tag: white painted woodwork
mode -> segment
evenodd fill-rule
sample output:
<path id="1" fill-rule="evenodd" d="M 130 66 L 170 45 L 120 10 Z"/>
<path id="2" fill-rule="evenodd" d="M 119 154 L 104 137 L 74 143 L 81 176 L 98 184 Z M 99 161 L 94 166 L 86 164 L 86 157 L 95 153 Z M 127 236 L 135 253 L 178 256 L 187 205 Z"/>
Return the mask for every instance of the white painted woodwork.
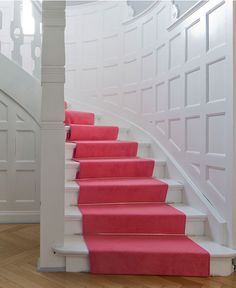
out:
<path id="1" fill-rule="evenodd" d="M 0 218 L 0 222 L 16 223 L 39 222 L 40 191 L 39 184 L 39 127 L 41 108 L 41 89 L 39 81 L 32 77 L 19 66 L 0 53 L 0 66 L 2 70 L 0 81 L 0 176 L 0 203 L 1 209 Z M 7 24 L 6 22 L 1 28 L 6 28 Z"/>
<path id="2" fill-rule="evenodd" d="M 32 116 L 15 101 L 14 97 L 9 96 L 1 90 L 0 93 L 0 211 L 0 223 L 6 223 L 39 222 L 39 214 L 40 196 L 38 174 L 39 176 L 39 168 L 38 164 L 39 160 L 39 125 Z M 36 93 L 30 95 L 26 93 L 25 97 L 35 97 L 40 89 L 38 84 Z M 10 75 L 12 81 L 17 81 L 14 75 Z M 30 88 L 30 83 L 26 83 L 25 88 Z M 24 74 L 18 73 L 25 81 Z M 6 68 L 9 66 L 1 66 Z M 1 78 L 0 85 L 2 80 Z"/>
<path id="3" fill-rule="evenodd" d="M 118 3 L 93 3 L 79 7 L 67 8 L 66 53 L 66 98 L 77 108 L 82 102 L 104 112 L 108 120 L 118 117 L 130 124 L 132 136 L 144 134 L 153 140 L 152 146 L 167 163 L 168 177 L 182 180 L 186 191 L 184 200 L 190 205 L 206 213 L 209 220 L 209 234 L 220 243 L 232 246 L 236 234 L 232 232 L 233 220 L 233 209 L 234 189 L 232 184 L 233 176 L 233 153 L 232 140 L 233 130 L 232 105 L 233 101 L 232 56 L 233 1 L 211 0 L 201 2 L 177 20 L 172 19 L 171 1 L 159 1 L 141 15 L 123 22 L 126 7 Z M 108 17 L 108 11 L 116 15 Z"/>
<path id="4" fill-rule="evenodd" d="M 65 268 L 67 272 L 90 272 L 89 263 L 88 250 L 86 245 L 82 236 L 78 235 L 70 235 L 65 237 L 65 243 L 63 247 L 58 246 L 54 246 L 53 249 L 57 254 L 66 257 L 66 264 Z M 210 276 L 226 276 L 230 275 L 233 271 L 232 258 L 236 256 L 235 250 L 222 246 L 214 242 L 207 237 L 203 236 L 195 236 L 190 238 L 197 243 L 202 247 L 208 251 L 210 255 Z"/>
<path id="5" fill-rule="evenodd" d="M 41 118 L 40 165 L 40 178 L 41 198 L 40 221 L 40 254 L 39 269 L 59 268 L 64 267 L 65 263 L 64 259 L 53 254 L 51 247 L 56 243 L 62 245 L 64 240 L 64 182 L 65 168 L 64 121 L 64 79 L 65 51 L 64 47 L 65 11 L 65 1 L 43 1 L 42 8 L 43 31 L 42 48 L 42 95 Z"/>
<path id="6" fill-rule="evenodd" d="M 236 24 L 236 4 L 234 1 L 233 4 L 233 24 L 230 31 L 228 33 L 232 35 L 233 35 L 233 51 L 236 51 L 236 38 L 233 30 Z M 236 170 L 236 155 L 235 152 L 232 156 L 233 158 L 232 165 L 231 163 L 230 169 L 232 169 L 234 177 L 233 178 L 231 182 L 230 188 L 233 190 L 233 189 L 236 185 L 235 168 Z M 230 225 L 229 226 L 230 232 L 232 229 L 232 234 L 235 235 L 236 233 L 236 209 L 233 209 L 232 213 L 232 217 L 233 219 Z M 233 68 L 232 82 L 236 84 L 236 57 L 234 57 L 232 62 Z M 231 101 L 233 112 L 234 110 L 233 117 L 233 123 L 235 123 L 236 119 L 236 113 L 235 115 L 236 107 L 236 101 L 233 101 L 233 104 Z M 232 84 L 231 88 L 235 100 L 236 92 L 236 86 Z M 236 193 L 232 193 L 232 202 L 230 203 L 236 203 Z M 236 125 L 233 125 L 233 135 L 236 135 Z M 235 140 L 232 144 L 234 151 L 236 151 L 236 143 Z M 236 239 L 233 239 L 233 247 L 236 247 Z"/>
<path id="7" fill-rule="evenodd" d="M 41 59 L 41 33 L 40 29 L 41 23 L 41 5 L 38 1 L 24 0 L 19 0 L 17 1 L 0 1 L 0 53 L 7 57 L 11 60 L 15 62 L 30 74 L 35 76 L 36 78 L 40 79 Z"/>

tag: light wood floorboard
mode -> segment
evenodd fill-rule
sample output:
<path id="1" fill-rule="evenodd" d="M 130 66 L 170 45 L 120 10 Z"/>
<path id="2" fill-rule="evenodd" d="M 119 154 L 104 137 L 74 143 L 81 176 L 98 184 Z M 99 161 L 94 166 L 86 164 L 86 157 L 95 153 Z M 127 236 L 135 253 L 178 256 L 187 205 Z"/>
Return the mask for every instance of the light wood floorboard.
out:
<path id="1" fill-rule="evenodd" d="M 83 273 L 40 273 L 36 271 L 36 265 L 39 254 L 39 225 L 35 224 L 5 224 L 0 224 L 0 288 L 97 288 L 184 288 L 207 288 L 211 287 L 218 288 L 236 288 L 236 273 L 229 277 L 212 277 L 208 278 L 186 277 L 169 277 L 147 276 L 132 276 L 94 275 Z"/>

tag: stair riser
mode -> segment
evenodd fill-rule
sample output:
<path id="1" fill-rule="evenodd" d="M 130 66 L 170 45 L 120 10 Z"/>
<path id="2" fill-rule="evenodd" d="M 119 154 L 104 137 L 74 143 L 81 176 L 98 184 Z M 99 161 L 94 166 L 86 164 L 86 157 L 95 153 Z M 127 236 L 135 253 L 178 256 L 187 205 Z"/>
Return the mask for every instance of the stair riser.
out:
<path id="1" fill-rule="evenodd" d="M 150 157 L 150 146 L 145 144 L 144 145 L 140 144 L 139 144 L 138 148 L 138 152 L 137 154 L 139 157 L 148 158 Z M 74 148 L 72 147 L 65 147 L 65 160 L 71 160 L 73 158 Z"/>
<path id="2" fill-rule="evenodd" d="M 121 140 L 131 140 L 131 138 L 130 134 L 129 129 L 121 129 L 119 130 L 118 139 Z M 67 135 L 68 129 L 65 129 L 65 140 L 67 139 Z"/>
<path id="3" fill-rule="evenodd" d="M 80 219 L 76 220 L 65 220 L 64 227 L 64 234 L 67 235 L 71 235 L 78 234 L 82 235 L 83 233 L 82 224 L 82 220 Z"/>
<path id="4" fill-rule="evenodd" d="M 65 151 L 65 160 L 71 160 L 73 158 L 74 148 L 66 148 Z"/>
<path id="5" fill-rule="evenodd" d="M 138 149 L 137 155 L 140 157 L 146 158 L 150 158 L 150 156 L 151 146 L 149 145 L 145 145 L 139 144 Z"/>
<path id="6" fill-rule="evenodd" d="M 65 189 L 65 207 L 77 206 L 78 193 L 78 189 L 71 189 L 67 191 L 67 189 Z M 169 187 L 167 194 L 167 202 L 170 203 L 182 203 L 182 189 L 173 188 Z"/>
<path id="7" fill-rule="evenodd" d="M 186 235 L 193 236 L 203 236 L 205 233 L 204 226 L 205 228 L 205 223 L 203 220 L 193 221 L 192 220 L 187 218 L 185 231 Z M 74 220 L 65 219 L 65 235 L 83 234 L 82 223 L 82 219 L 76 219 L 78 220 L 72 219 Z"/>
<path id="8" fill-rule="evenodd" d="M 130 130 L 125 128 L 121 128 L 119 129 L 118 138 L 120 140 L 132 140 L 130 133 Z"/>
<path id="9" fill-rule="evenodd" d="M 90 271 L 89 264 L 89 259 L 88 255 L 82 255 L 78 256 L 66 256 L 66 272 L 88 272 Z"/>
<path id="10" fill-rule="evenodd" d="M 232 265 L 232 260 L 229 258 L 211 257 L 210 262 L 210 275 L 213 276 L 228 276 L 233 272 Z M 88 255 L 80 255 L 78 256 L 66 256 L 66 271 L 69 272 L 88 272 L 90 271 L 89 264 L 89 259 Z"/>
<path id="11" fill-rule="evenodd" d="M 160 179 L 161 178 L 165 178 L 166 174 L 166 169 L 165 164 L 160 163 L 156 162 L 153 174 L 153 176 L 155 176 Z M 80 169 L 76 168 L 76 164 L 75 167 L 67 167 L 67 165 L 66 164 L 65 171 L 65 181 L 69 181 L 74 180 L 76 179 L 76 175 L 79 170 Z"/>
<path id="12" fill-rule="evenodd" d="M 65 181 L 68 181 L 76 179 L 76 175 L 78 170 L 79 170 L 79 163 L 77 163 L 77 165 L 72 166 L 68 167 L 66 164 L 65 173 Z"/>
<path id="13" fill-rule="evenodd" d="M 77 190 L 73 190 L 67 191 L 65 189 L 65 208 L 73 206 L 76 206 L 77 205 L 78 197 L 78 192 Z"/>
<path id="14" fill-rule="evenodd" d="M 163 165 L 158 163 L 156 163 L 154 167 L 153 176 L 159 178 L 157 179 L 161 179 L 166 178 L 166 166 L 164 163 Z"/>

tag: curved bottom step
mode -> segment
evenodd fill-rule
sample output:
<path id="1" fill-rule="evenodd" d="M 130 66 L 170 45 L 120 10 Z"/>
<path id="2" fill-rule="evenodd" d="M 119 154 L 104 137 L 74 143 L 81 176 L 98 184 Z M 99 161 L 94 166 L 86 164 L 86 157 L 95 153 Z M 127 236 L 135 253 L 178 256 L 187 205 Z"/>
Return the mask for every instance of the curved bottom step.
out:
<path id="1" fill-rule="evenodd" d="M 88 249 L 82 236 L 70 235 L 65 237 L 63 246 L 54 246 L 53 249 L 56 255 L 65 256 L 66 258 L 66 272 L 90 272 L 89 255 Z M 236 256 L 236 251 L 226 247 L 220 245 L 212 241 L 206 237 L 189 237 L 191 239 L 204 249 L 208 251 L 210 255 L 210 276 L 226 276 L 230 275 L 233 271 L 232 259 Z"/>

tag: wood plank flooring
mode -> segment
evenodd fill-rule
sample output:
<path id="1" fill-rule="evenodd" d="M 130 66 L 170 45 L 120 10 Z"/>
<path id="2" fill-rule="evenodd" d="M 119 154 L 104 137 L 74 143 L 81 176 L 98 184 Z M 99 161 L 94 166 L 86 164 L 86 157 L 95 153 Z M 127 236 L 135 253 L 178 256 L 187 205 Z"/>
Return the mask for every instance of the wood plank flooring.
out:
<path id="1" fill-rule="evenodd" d="M 39 254 L 39 225 L 35 224 L 13 224 L 9 225 L 1 224 L 0 227 L 0 288 L 97 288 L 183 288 L 207 288 L 211 287 L 218 288 L 236 288 L 236 273 L 229 277 L 194 278 L 184 277 L 169 277 L 147 276 L 131 276 L 93 275 L 85 273 L 38 273 L 36 270 L 36 264 Z"/>

